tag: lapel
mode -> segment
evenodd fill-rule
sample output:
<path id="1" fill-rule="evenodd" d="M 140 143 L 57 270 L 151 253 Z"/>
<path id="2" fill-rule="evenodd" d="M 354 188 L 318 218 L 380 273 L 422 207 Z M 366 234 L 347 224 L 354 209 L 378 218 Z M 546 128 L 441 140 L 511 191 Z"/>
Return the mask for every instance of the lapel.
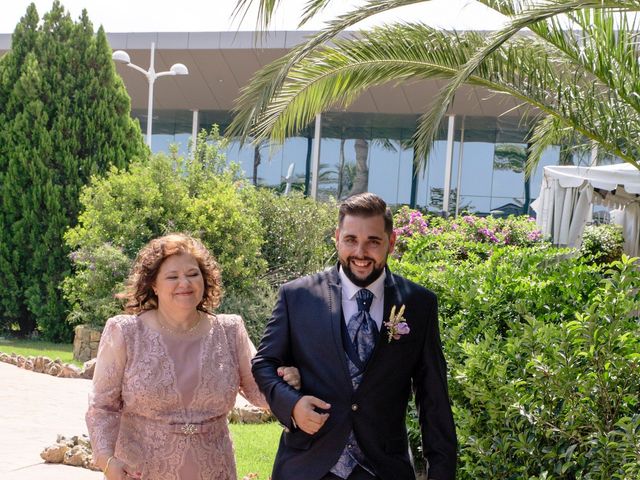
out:
<path id="1" fill-rule="evenodd" d="M 342 341 L 342 291 L 340 279 L 336 265 L 327 272 L 327 288 L 326 297 L 328 301 L 330 313 L 330 325 L 334 342 L 334 346 L 336 351 L 336 357 L 341 365 L 345 381 L 351 386 L 351 381 L 344 348 Z"/>

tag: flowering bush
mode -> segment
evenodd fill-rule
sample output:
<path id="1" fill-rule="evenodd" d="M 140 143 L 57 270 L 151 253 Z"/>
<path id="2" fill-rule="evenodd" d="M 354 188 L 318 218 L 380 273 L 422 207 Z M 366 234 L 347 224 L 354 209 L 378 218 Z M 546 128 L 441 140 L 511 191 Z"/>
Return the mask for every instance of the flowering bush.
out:
<path id="1" fill-rule="evenodd" d="M 621 226 L 615 225 L 604 224 L 602 225 L 587 225 L 584 231 L 580 253 L 598 264 L 608 264 L 622 257 L 624 240 Z"/>
<path id="2" fill-rule="evenodd" d="M 455 232 L 465 240 L 471 240 L 498 245 L 529 246 L 542 242 L 542 235 L 533 218 L 521 216 L 521 217 L 510 216 L 506 218 L 486 217 L 478 217 L 467 215 L 459 219 L 443 220 L 441 228 L 442 232 L 449 230 Z"/>
<path id="3" fill-rule="evenodd" d="M 395 257 L 400 258 L 409 251 L 413 262 L 427 262 L 437 259 L 444 262 L 471 260 L 483 261 L 490 257 L 496 248 L 533 246 L 540 248 L 548 248 L 548 243 L 544 242 L 542 235 L 534 220 L 528 217 L 517 217 L 511 216 L 507 218 L 479 217 L 468 215 L 453 219 L 444 219 L 440 217 L 427 217 L 418 211 L 403 207 L 394 215 L 395 232 L 397 236 Z"/>
<path id="4" fill-rule="evenodd" d="M 606 271 L 586 256 L 580 256 L 568 249 L 557 249 L 544 242 L 534 223 L 525 217 L 502 220 L 467 216 L 452 220 L 427 217 L 428 233 L 408 235 L 403 253 L 390 261 L 392 270 L 434 291 L 438 296 L 442 340 L 449 371 L 449 387 L 460 446 L 458 476 L 462 480 L 479 478 L 544 480 L 611 479 L 630 480 L 640 478 L 640 424 L 638 388 L 640 381 L 639 291 L 640 273 L 633 261 L 624 257 Z M 420 434 L 416 410 L 408 411 L 407 424 L 413 450 L 420 453 Z"/>

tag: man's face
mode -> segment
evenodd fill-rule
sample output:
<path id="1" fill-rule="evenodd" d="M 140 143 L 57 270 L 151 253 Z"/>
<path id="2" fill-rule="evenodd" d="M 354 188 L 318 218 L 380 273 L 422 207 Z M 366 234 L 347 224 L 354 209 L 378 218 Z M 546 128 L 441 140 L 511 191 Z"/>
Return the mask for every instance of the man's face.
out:
<path id="1" fill-rule="evenodd" d="M 357 286 L 366 287 L 378 278 L 384 269 L 388 254 L 392 252 L 394 248 L 396 237 L 394 232 L 390 235 L 385 232 L 384 219 L 382 215 L 366 217 L 347 215 L 343 218 L 342 225 L 336 229 L 336 244 L 340 263 L 346 275 Z"/>

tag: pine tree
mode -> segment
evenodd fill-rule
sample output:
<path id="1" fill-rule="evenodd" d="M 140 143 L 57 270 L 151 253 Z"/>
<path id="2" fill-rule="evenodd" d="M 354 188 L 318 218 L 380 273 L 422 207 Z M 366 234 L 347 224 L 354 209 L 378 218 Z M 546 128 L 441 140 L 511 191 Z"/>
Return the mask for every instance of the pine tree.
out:
<path id="1" fill-rule="evenodd" d="M 85 10 L 77 23 L 73 21 L 57 0 L 40 22 L 35 6 L 31 4 L 13 33 L 11 50 L 0 60 L 0 282 L 0 327 L 18 323 L 21 334 L 26 335 L 38 328 L 47 339 L 68 340 L 72 332 L 66 321 L 67 307 L 62 297 L 60 283 L 70 273 L 70 264 L 63 238 L 66 229 L 75 225 L 79 211 L 79 196 L 81 189 L 93 175 L 102 175 L 112 166 L 124 169 L 133 158 L 148 154 L 138 125 L 130 116 L 130 101 L 121 79 L 116 75 L 105 33 L 101 27 L 96 34 Z"/>

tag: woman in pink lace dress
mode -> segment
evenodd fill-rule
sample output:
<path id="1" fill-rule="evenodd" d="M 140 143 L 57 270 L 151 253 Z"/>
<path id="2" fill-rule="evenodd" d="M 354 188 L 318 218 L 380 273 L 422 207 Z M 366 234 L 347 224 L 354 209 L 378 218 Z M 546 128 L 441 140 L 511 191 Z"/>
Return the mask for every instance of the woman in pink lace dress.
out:
<path id="1" fill-rule="evenodd" d="M 108 319 L 102 335 L 86 419 L 92 444 L 95 464 L 104 470 L 107 480 L 138 478 L 157 480 L 236 479 L 235 461 L 226 418 L 233 406 L 238 392 L 255 405 L 266 408 L 267 404 L 256 386 L 250 370 L 250 361 L 255 351 L 239 316 L 211 313 L 220 304 L 221 292 L 220 270 L 214 259 L 200 242 L 182 234 L 173 234 L 151 241 L 139 254 L 129 281 L 126 310 L 129 314 Z M 295 369 L 286 373 L 292 384 L 300 383 Z"/>

